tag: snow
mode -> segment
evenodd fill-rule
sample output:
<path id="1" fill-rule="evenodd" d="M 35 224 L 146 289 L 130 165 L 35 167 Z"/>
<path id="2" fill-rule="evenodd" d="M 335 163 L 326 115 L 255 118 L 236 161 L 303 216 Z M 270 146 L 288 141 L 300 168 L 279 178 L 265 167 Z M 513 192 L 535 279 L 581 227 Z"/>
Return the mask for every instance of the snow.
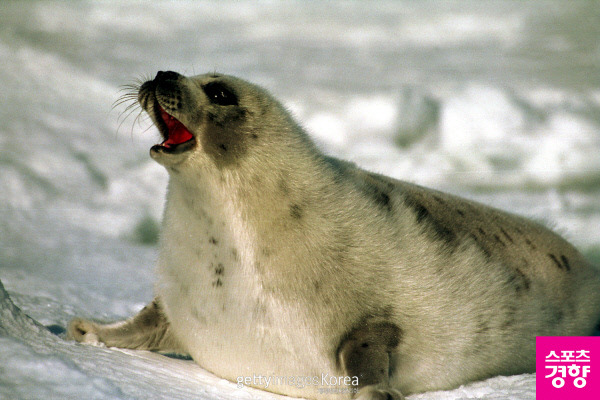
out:
<path id="1" fill-rule="evenodd" d="M 0 396 L 11 399 L 74 398 L 109 399 L 251 399 L 277 400 L 285 397 L 250 388 L 238 388 L 236 384 L 217 377 L 202 369 L 192 361 L 171 358 L 151 352 L 104 348 L 66 342 L 27 316 L 13 304 L 0 283 L 0 356 L 2 360 L 11 360 L 0 365 Z M 435 392 L 409 397 L 416 399 L 449 399 L 472 398 L 505 399 L 517 396 L 521 399 L 535 399 L 534 376 L 530 374 L 521 376 L 493 378 L 485 382 L 480 382 L 448 392 Z"/>
<path id="2" fill-rule="evenodd" d="M 187 74 L 216 71 L 233 74 L 265 86 L 285 103 L 325 152 L 353 161 L 369 169 L 482 201 L 554 225 L 596 263 L 600 264 L 600 110 L 600 15 L 597 6 L 584 0 L 533 2 L 470 0 L 458 2 L 418 1 L 286 2 L 219 1 L 121 2 L 72 1 L 3 2 L 0 6 L 0 84 L 2 88 L 0 115 L 0 279 L 6 288 L 0 287 L 0 398 L 197 399 L 279 398 L 256 390 L 243 389 L 211 375 L 192 362 L 151 353 L 83 346 L 64 340 L 63 331 L 71 317 L 78 316 L 108 321 L 129 317 L 151 300 L 157 236 L 167 181 L 166 172 L 148 157 L 148 148 L 159 140 L 147 117 L 124 111 L 128 104 L 112 105 L 120 97 L 120 86 L 169 68 Z M 535 374 L 496 378 L 448 391 L 413 395 L 410 399 L 534 399 Z"/>

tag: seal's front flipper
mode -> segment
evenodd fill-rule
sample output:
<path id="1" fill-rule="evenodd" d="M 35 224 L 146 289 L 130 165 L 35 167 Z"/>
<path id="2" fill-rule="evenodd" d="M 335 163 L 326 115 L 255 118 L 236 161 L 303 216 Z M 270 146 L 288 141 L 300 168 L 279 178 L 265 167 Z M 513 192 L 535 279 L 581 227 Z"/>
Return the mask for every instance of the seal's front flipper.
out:
<path id="1" fill-rule="evenodd" d="M 363 321 L 348 333 L 342 340 L 338 348 L 337 359 L 339 368 L 345 376 L 358 377 L 358 391 L 353 399 L 368 400 L 402 400 L 403 396 L 400 392 L 390 387 L 389 382 L 395 350 L 400 342 L 401 330 L 396 324 L 385 321 Z"/>
<path id="2" fill-rule="evenodd" d="M 142 309 L 136 316 L 128 320 L 104 325 L 77 318 L 70 322 L 67 332 L 67 338 L 83 343 L 112 347 L 180 353 L 187 353 L 173 335 L 170 325 L 161 307 L 159 299 L 155 298 L 152 303 Z"/>

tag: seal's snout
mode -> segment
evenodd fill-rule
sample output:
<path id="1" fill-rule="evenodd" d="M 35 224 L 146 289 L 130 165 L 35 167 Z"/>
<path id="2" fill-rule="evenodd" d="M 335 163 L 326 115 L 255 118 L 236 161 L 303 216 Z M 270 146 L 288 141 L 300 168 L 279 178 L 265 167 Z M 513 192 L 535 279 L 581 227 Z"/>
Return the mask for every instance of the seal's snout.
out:
<path id="1" fill-rule="evenodd" d="M 179 73 L 172 71 L 158 71 L 158 72 L 155 78 L 155 81 L 176 81 L 181 76 Z"/>
<path id="2" fill-rule="evenodd" d="M 150 80 L 141 85 L 138 96 L 138 99 L 144 110 L 149 113 L 164 139 L 161 143 L 152 147 L 151 154 L 163 153 L 172 154 L 179 154 L 191 150 L 195 144 L 195 138 L 191 131 L 175 117 L 182 115 L 182 106 L 184 102 L 184 96 L 181 83 L 183 76 L 173 71 L 159 71 L 153 80 Z"/>
<path id="3" fill-rule="evenodd" d="M 141 86 L 138 95 L 138 101 L 147 112 L 149 107 L 148 99 L 149 101 L 148 94 L 152 94 L 153 98 L 159 85 L 163 87 L 165 93 L 168 97 L 170 92 L 174 91 L 176 83 L 182 75 L 173 71 L 159 71 L 156 75 L 154 79 L 144 82 Z"/>

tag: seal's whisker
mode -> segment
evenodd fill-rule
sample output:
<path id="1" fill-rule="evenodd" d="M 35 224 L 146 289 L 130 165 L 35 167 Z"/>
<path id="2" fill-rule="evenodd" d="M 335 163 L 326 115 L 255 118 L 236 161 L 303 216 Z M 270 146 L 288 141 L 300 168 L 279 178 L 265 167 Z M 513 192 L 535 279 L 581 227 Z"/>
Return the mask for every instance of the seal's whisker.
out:
<path id="1" fill-rule="evenodd" d="M 138 115 L 142 115 L 143 114 L 143 110 L 139 107 L 130 106 L 122 113 L 127 113 L 125 117 L 122 119 L 125 120 L 129 118 L 129 117 L 137 111 L 139 111 L 138 114 Z M 137 118 L 133 120 L 134 124 L 135 124 Z"/>
<path id="2" fill-rule="evenodd" d="M 132 83 L 131 83 L 120 85 L 121 91 L 127 90 L 129 89 L 133 90 L 138 91 L 143 83 L 140 81 L 136 79 L 137 80 Z"/>
<path id="3" fill-rule="evenodd" d="M 138 106 L 137 101 L 127 98 L 120 98 L 114 102 L 111 108 L 113 110 L 120 106 L 124 104 L 130 103 L 125 110 L 129 109 L 131 107 L 135 107 L 137 104 Z"/>
<path id="4" fill-rule="evenodd" d="M 135 126 L 141 126 L 142 119 L 145 117 L 147 118 L 147 114 L 144 114 L 143 110 L 140 108 L 132 123 L 130 133 L 132 137 L 133 135 L 133 131 Z M 152 124 L 148 124 L 147 128 L 143 130 L 142 134 L 143 133 L 144 133 L 154 125 Z M 136 111 L 136 109 L 133 109 L 128 115 L 128 117 Z"/>
<path id="5" fill-rule="evenodd" d="M 149 124 L 142 132 L 143 133 L 147 133 L 150 129 L 154 127 L 154 125 L 153 124 Z M 139 124 L 139 119 L 138 121 L 139 116 L 135 118 L 137 119 Z"/>
<path id="6" fill-rule="evenodd" d="M 137 103 L 137 94 L 128 93 L 120 96 L 113 102 L 112 107 L 113 109 L 117 106 L 125 102 L 129 102 L 130 101 L 134 103 Z"/>
<path id="7" fill-rule="evenodd" d="M 146 122 L 149 118 L 149 116 L 141 110 L 140 111 L 133 121 L 134 124 L 138 123 L 138 126 L 141 126 L 141 124 Z"/>
<path id="8" fill-rule="evenodd" d="M 127 115 L 123 117 L 123 112 L 119 117 L 119 121 L 120 119 L 119 127 L 118 125 L 117 131 L 120 130 L 120 129 L 123 124 L 129 117 L 134 111 L 135 113 L 135 109 L 132 109 Z M 133 125 L 132 128 L 133 130 Z"/>
<path id="9" fill-rule="evenodd" d="M 132 109 L 141 108 L 137 102 L 134 102 L 130 104 L 123 110 L 123 113 L 128 111 Z"/>
<path id="10" fill-rule="evenodd" d="M 143 110 L 140 105 L 139 100 L 139 91 L 144 82 L 148 80 L 143 77 L 138 77 L 133 80 L 133 82 L 121 85 L 118 90 L 119 95 L 112 105 L 111 109 L 120 109 L 118 120 L 117 134 L 128 119 L 137 112 L 130 129 L 131 136 L 133 136 L 133 131 L 136 124 L 140 125 L 141 117 L 143 114 Z"/>
<path id="11" fill-rule="evenodd" d="M 119 119 L 123 119 L 124 120 L 128 118 L 136 109 L 141 108 L 137 102 L 133 102 L 125 107 L 121 112 L 119 115 Z M 122 102 L 118 104 L 122 104 L 126 102 Z"/>

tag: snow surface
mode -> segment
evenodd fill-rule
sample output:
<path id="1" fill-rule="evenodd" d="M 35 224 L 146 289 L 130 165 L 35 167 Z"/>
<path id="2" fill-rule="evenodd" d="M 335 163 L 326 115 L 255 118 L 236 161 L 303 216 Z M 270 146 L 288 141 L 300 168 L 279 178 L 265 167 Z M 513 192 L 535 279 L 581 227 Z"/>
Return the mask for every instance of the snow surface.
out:
<path id="1" fill-rule="evenodd" d="M 7 290 L 0 286 L 0 399 L 90 398 L 95 399 L 198 399 L 281 398 L 270 394 L 242 388 L 211 375 L 192 362 L 151 353 L 83 346 L 63 340 L 64 327 L 74 315 L 108 321 L 129 317 L 151 300 L 157 235 L 167 180 L 166 172 L 148 157 L 148 148 L 160 139 L 146 117 L 124 111 L 127 104 L 111 106 L 119 97 L 120 86 L 169 68 L 187 74 L 217 71 L 236 75 L 267 87 L 289 107 L 325 152 L 354 161 L 368 169 L 462 195 L 541 220 L 556 227 L 598 265 L 600 261 L 600 7 L 589 1 L 501 1 L 285 2 L 134 2 L 122 1 L 102 2 L 0 2 L 0 207 L 0 278 Z M 451 391 L 413 395 L 409 399 L 534 399 L 535 374 L 480 381 Z"/>

